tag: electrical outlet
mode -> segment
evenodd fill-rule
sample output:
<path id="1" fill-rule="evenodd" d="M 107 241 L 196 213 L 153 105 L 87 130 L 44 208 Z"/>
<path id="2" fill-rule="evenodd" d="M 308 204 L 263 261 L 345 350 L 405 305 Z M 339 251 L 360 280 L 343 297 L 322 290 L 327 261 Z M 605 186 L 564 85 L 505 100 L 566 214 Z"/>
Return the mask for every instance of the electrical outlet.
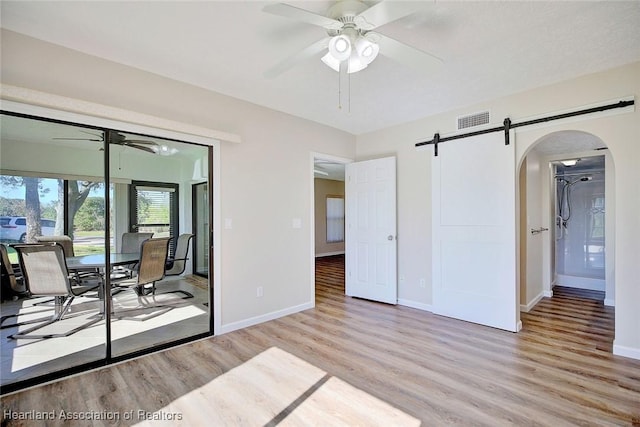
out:
<path id="1" fill-rule="evenodd" d="M 256 294 L 257 297 L 262 297 L 263 295 L 263 288 L 264 287 L 261 286 L 257 287 Z"/>
<path id="2" fill-rule="evenodd" d="M 421 288 L 425 288 L 426 286 L 426 279 L 422 278 L 419 281 L 419 285 Z"/>
<path id="3" fill-rule="evenodd" d="M 406 282 L 405 281 L 405 278 L 402 274 L 399 278 L 399 282 L 402 283 Z"/>

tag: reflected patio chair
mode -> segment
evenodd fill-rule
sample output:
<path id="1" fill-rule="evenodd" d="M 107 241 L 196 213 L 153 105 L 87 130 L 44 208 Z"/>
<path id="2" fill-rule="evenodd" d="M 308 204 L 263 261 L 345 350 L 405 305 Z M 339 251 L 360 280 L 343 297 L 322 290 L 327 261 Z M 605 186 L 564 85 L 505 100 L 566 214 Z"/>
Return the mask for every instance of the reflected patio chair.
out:
<path id="1" fill-rule="evenodd" d="M 139 302 L 143 302 L 143 306 L 139 306 L 133 309 L 161 307 L 167 307 L 166 305 L 160 304 L 148 304 L 148 300 L 142 300 L 141 298 L 149 295 L 156 296 L 156 283 L 164 278 L 169 245 L 171 238 L 154 238 L 144 241 L 141 246 L 140 259 L 137 269 L 137 275 L 131 279 L 120 281 L 111 281 L 112 285 L 119 287 L 124 287 L 133 288 L 136 294 L 139 298 Z M 168 291 L 162 293 L 180 293 L 184 295 L 183 299 L 194 297 L 190 292 L 179 290 Z"/>
<path id="2" fill-rule="evenodd" d="M 190 242 L 194 235 L 192 234 L 187 233 L 181 234 L 178 238 L 175 252 L 174 257 L 168 258 L 167 265 L 166 275 L 168 276 L 179 275 L 183 273 L 185 269 L 186 265 L 187 257 L 190 246 Z"/>
<path id="3" fill-rule="evenodd" d="M 30 295 L 26 287 L 22 273 L 18 264 L 12 264 L 8 257 L 8 252 L 5 245 L 0 244 L 0 252 L 2 279 L 2 301 L 10 299 L 15 301 L 22 297 L 28 298 Z M 23 325 L 37 323 L 48 319 L 42 318 L 28 320 L 15 323 L 5 323 L 8 319 L 17 318 L 23 314 L 18 313 L 14 314 L 6 314 L 0 317 L 0 329 L 5 329 Z M 46 308 L 45 310 L 33 311 L 30 314 L 40 313 L 50 311 Z M 32 305 L 41 305 L 48 301 L 43 301 Z M 5 307 L 2 312 L 6 312 L 10 309 Z"/>
<path id="4" fill-rule="evenodd" d="M 36 236 L 34 240 L 38 243 L 56 243 L 63 247 L 65 257 L 70 257 L 75 256 L 74 252 L 73 243 L 72 239 L 66 235 L 55 235 L 51 236 Z"/>
<path id="5" fill-rule="evenodd" d="M 12 264 L 8 256 L 7 248 L 4 244 L 0 244 L 0 269 L 2 293 L 1 300 L 6 301 L 10 300 L 15 301 L 21 297 L 29 297 L 22 274 L 18 265 Z M 20 314 L 8 314 L 0 317 L 0 329 L 2 329 L 19 326 L 25 324 L 32 323 L 35 321 L 29 321 L 10 324 L 5 324 L 5 321 L 11 318 L 17 318 Z M 7 307 L 2 311 L 6 313 Z"/>
<path id="6" fill-rule="evenodd" d="M 9 258 L 7 249 L 4 244 L 0 244 L 0 275 L 1 277 L 2 301 L 7 300 L 14 300 L 21 296 L 27 296 L 28 294 L 18 265 L 12 264 Z"/>
<path id="7" fill-rule="evenodd" d="M 142 243 L 146 240 L 152 238 L 154 233 L 140 232 L 128 232 L 122 234 L 120 253 L 140 253 Z"/>
<path id="8" fill-rule="evenodd" d="M 54 235 L 52 236 L 36 236 L 35 239 L 37 243 L 56 243 L 63 247 L 65 257 L 71 257 L 75 256 L 73 241 L 68 235 Z M 96 288 L 102 282 L 102 276 L 99 270 L 94 268 L 88 268 L 84 269 L 75 269 L 70 272 L 75 275 L 78 282 L 82 281 L 85 282 L 93 281 Z"/>
<path id="9" fill-rule="evenodd" d="M 54 314 L 42 323 L 7 337 L 11 339 L 40 339 L 69 336 L 101 320 L 99 316 L 83 324 L 63 333 L 33 334 L 31 333 L 59 321 L 68 313 L 74 298 L 87 291 L 86 287 L 80 286 L 72 287 L 72 282 L 76 279 L 68 273 L 64 250 L 60 244 L 49 244 L 39 243 L 37 244 L 23 244 L 13 246 L 17 251 L 27 290 L 33 296 L 53 296 L 55 301 Z"/>
<path id="10" fill-rule="evenodd" d="M 142 243 L 146 240 L 152 238 L 154 233 L 142 232 L 127 232 L 122 235 L 120 250 L 121 253 L 140 253 Z M 126 279 L 131 278 L 135 275 L 137 263 L 121 266 L 120 266 L 113 270 L 112 275 L 112 279 L 116 280 L 121 279 Z"/>

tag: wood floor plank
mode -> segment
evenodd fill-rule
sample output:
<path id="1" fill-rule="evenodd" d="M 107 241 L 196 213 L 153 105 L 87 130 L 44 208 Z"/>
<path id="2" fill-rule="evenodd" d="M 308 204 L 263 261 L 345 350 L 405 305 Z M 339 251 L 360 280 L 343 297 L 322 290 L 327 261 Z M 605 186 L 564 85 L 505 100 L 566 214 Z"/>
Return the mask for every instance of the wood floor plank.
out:
<path id="1" fill-rule="evenodd" d="M 318 258 L 316 265 L 316 308 L 216 337 L 205 339 L 127 362 L 2 397 L 2 411 L 90 411 L 122 414 L 140 410 L 147 414 L 160 414 L 164 411 L 183 411 L 183 424 L 165 420 L 157 423 L 137 419 L 97 420 L 90 425 L 130 425 L 143 421 L 149 425 L 186 425 L 207 421 L 216 425 L 252 425 L 241 411 L 250 411 L 243 399 L 254 399 L 252 405 L 271 405 L 257 381 L 240 381 L 246 385 L 226 383 L 224 400 L 216 381 L 234 369 L 249 367 L 256 356 L 274 347 L 326 373 L 327 383 L 314 391 L 289 393 L 286 381 L 279 381 L 270 367 L 270 381 L 284 389 L 276 396 L 299 395 L 297 399 L 266 425 L 302 425 L 345 422 L 364 425 L 382 424 L 390 419 L 356 406 L 360 395 L 362 402 L 381 402 L 374 410 L 381 411 L 389 404 L 391 419 L 418 419 L 424 425 L 547 425 L 640 425 L 640 361 L 611 355 L 614 332 L 614 308 L 603 306 L 603 294 L 558 288 L 552 298 L 544 298 L 529 313 L 522 313 L 523 330 L 516 334 L 439 316 L 412 308 L 382 304 L 344 296 L 344 256 Z M 3 425 L 37 425 L 30 421 L 11 420 L 4 416 Z M 88 423 L 53 420 L 46 425 L 84 425 Z M 287 401 L 282 401 L 266 413 L 276 413 Z M 216 411 L 215 416 L 206 417 L 206 411 Z"/>

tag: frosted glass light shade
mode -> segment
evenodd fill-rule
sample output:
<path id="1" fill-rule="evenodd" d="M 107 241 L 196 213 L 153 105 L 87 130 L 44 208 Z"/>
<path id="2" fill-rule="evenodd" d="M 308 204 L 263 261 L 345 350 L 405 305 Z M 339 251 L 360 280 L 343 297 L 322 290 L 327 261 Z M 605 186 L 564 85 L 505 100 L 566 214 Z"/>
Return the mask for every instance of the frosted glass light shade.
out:
<path id="1" fill-rule="evenodd" d="M 347 36 L 343 35 L 339 35 L 332 38 L 329 43 L 329 52 L 333 57 L 339 61 L 347 60 L 350 56 L 352 51 L 351 42 Z"/>
<path id="2" fill-rule="evenodd" d="M 356 42 L 356 51 L 361 60 L 368 65 L 376 58 L 379 52 L 379 46 L 375 43 L 372 42 L 361 36 L 360 36 Z"/>
<path id="3" fill-rule="evenodd" d="M 334 71 L 339 72 L 340 61 L 333 57 L 330 52 L 327 52 L 321 59 L 325 64 L 334 70 Z"/>

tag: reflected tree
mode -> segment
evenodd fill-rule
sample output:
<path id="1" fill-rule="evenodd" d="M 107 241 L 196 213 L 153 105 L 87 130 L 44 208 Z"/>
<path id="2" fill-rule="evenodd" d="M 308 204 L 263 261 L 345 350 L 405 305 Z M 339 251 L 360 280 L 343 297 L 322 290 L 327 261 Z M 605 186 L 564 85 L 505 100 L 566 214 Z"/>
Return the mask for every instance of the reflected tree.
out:
<path id="1" fill-rule="evenodd" d="M 29 177 L 2 175 L 0 179 L 1 184 L 9 188 L 25 187 L 24 210 L 24 215 L 26 219 L 26 231 L 25 242 L 34 242 L 36 236 L 41 235 L 41 212 L 40 195 L 48 192 L 48 189 L 43 188 L 39 178 L 35 177 Z M 21 216 L 13 214 L 9 216 Z"/>
<path id="2" fill-rule="evenodd" d="M 90 193 L 93 189 L 101 187 L 102 183 L 98 182 L 84 181 L 68 180 L 68 192 L 67 207 L 68 211 L 69 225 L 67 235 L 73 239 L 74 237 L 74 224 L 76 215 L 85 202 Z M 59 202 L 56 211 L 56 234 L 64 234 L 62 228 L 64 221 L 64 180 L 58 180 L 58 198 Z"/>
<path id="3" fill-rule="evenodd" d="M 44 187 L 41 178 L 21 176 L 1 175 L 0 182 L 5 189 L 15 189 L 24 188 L 25 193 L 24 201 L 8 199 L 4 200 L 2 214 L 9 216 L 25 216 L 27 225 L 25 242 L 35 242 L 35 237 L 42 234 L 41 220 L 43 211 L 43 207 L 39 199 L 50 190 Z M 83 205 L 92 190 L 101 187 L 103 183 L 97 182 L 68 180 L 68 198 L 66 198 L 68 204 L 69 226 L 68 235 L 73 239 L 74 220 L 78 211 Z M 59 235 L 65 234 L 64 226 L 65 202 L 65 180 L 58 179 L 58 195 L 55 207 L 56 224 L 54 234 Z M 50 204 L 46 209 L 49 213 L 51 208 Z"/>
<path id="4" fill-rule="evenodd" d="M 39 178 L 31 177 L 23 177 L 23 181 L 25 188 L 25 204 L 26 232 L 26 242 L 35 242 L 35 237 L 41 235 L 40 207 L 39 188 Z"/>

